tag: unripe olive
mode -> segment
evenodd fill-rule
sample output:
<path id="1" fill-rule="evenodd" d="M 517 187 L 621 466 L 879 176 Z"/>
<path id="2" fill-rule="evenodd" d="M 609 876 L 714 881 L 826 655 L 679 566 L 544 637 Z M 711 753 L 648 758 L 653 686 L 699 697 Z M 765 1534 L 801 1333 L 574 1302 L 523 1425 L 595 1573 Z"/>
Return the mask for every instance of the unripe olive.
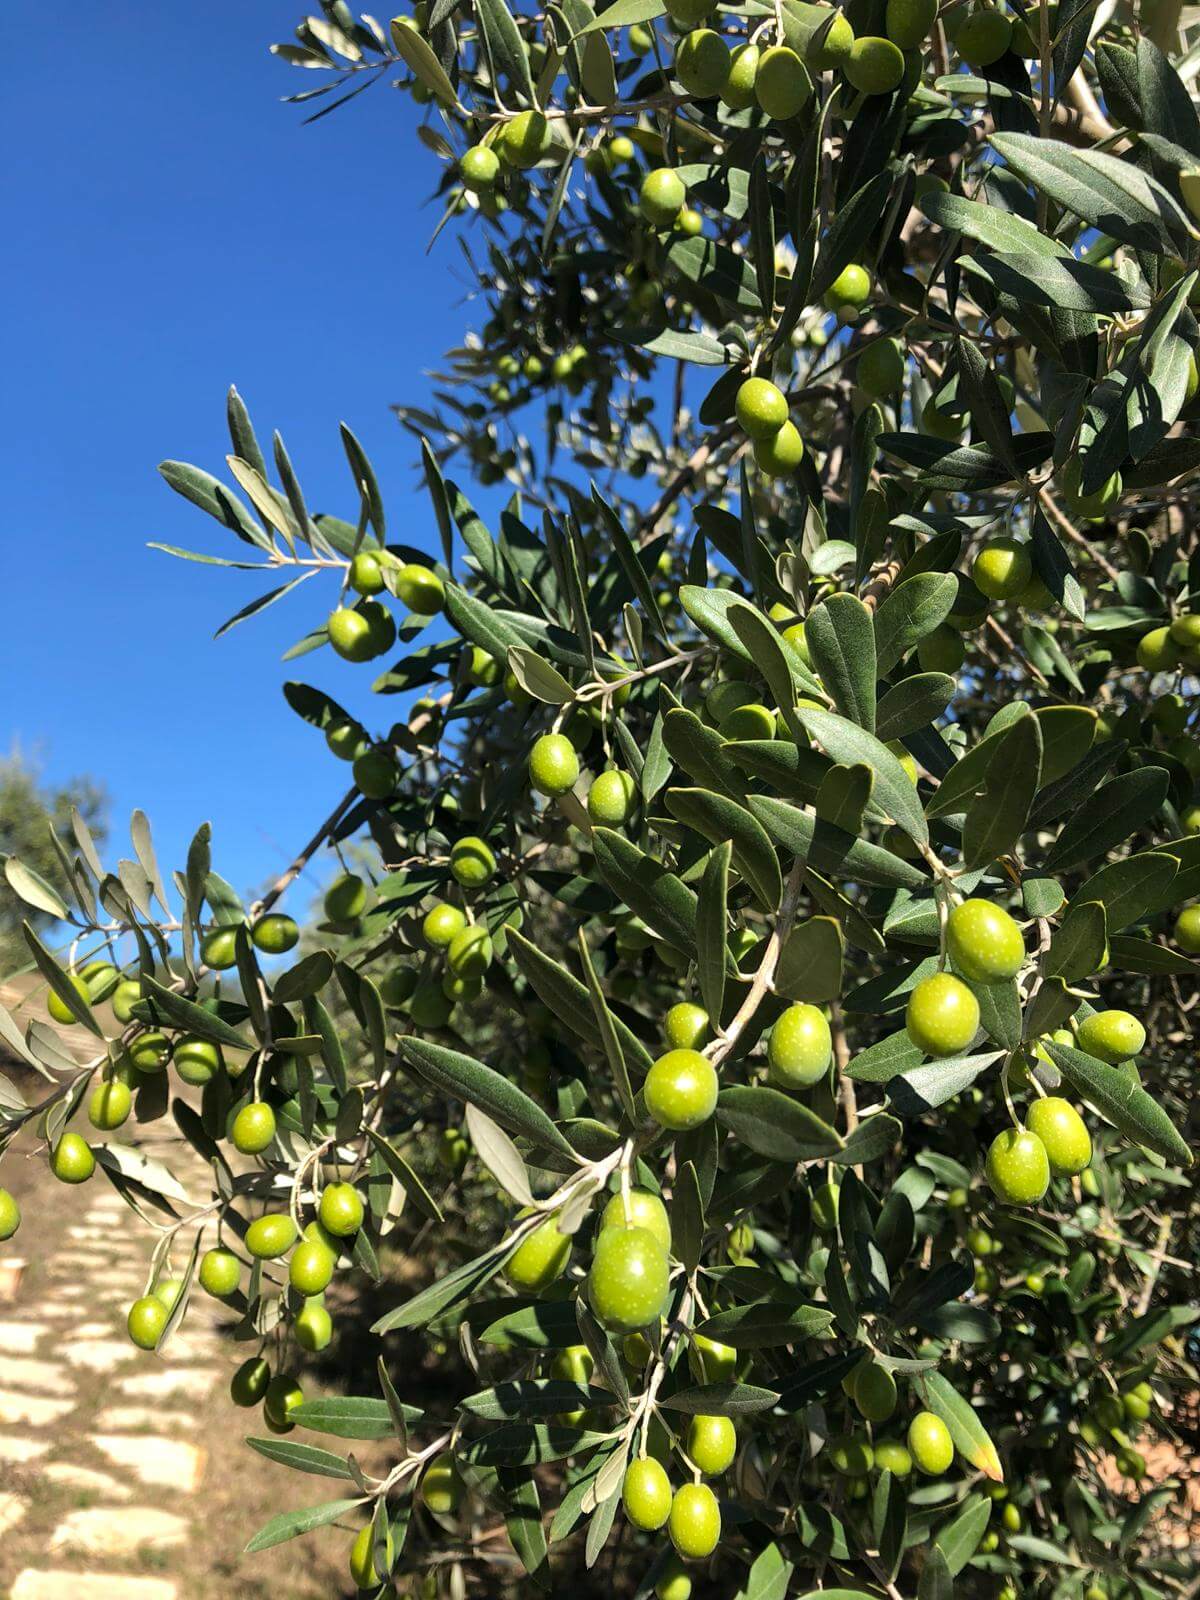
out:
<path id="1" fill-rule="evenodd" d="M 431 949 L 447 949 L 456 937 L 467 926 L 465 914 L 460 908 L 444 902 L 438 902 L 427 912 L 422 925 L 422 935 L 425 942 Z"/>
<path id="2" fill-rule="evenodd" d="M 965 659 L 965 646 L 960 635 L 953 627 L 943 624 L 921 639 L 917 648 L 918 662 L 925 672 L 939 672 L 954 676 L 961 668 Z"/>
<path id="3" fill-rule="evenodd" d="M 961 24 L 954 37 L 955 48 L 963 61 L 972 68 L 982 68 L 993 64 L 1009 51 L 1012 40 L 1013 26 L 1010 18 L 993 8 L 979 7 L 971 12 Z"/>
<path id="4" fill-rule="evenodd" d="M 273 1108 L 265 1102 L 249 1102 L 238 1111 L 230 1126 L 229 1137 L 235 1148 L 242 1154 L 258 1154 L 267 1149 L 274 1139 L 276 1132 L 276 1120 Z"/>
<path id="5" fill-rule="evenodd" d="M 599 774 L 588 791 L 587 808 L 590 819 L 597 824 L 614 828 L 624 826 L 632 814 L 635 794 L 634 780 L 630 774 L 613 769 Z"/>
<path id="6" fill-rule="evenodd" d="M 170 1059 L 171 1047 L 165 1035 L 157 1031 L 148 1031 L 137 1036 L 127 1047 L 127 1055 L 138 1072 L 148 1074 L 162 1070 Z"/>
<path id="7" fill-rule="evenodd" d="M 666 1307 L 669 1290 L 669 1267 L 666 1252 L 659 1238 L 644 1227 L 604 1227 L 596 1237 L 588 1283 L 589 1300 L 595 1314 L 602 1324 L 612 1332 L 622 1334 L 635 1332 L 658 1320 Z"/>
<path id="8" fill-rule="evenodd" d="M 93 1152 L 81 1135 L 73 1132 L 65 1132 L 60 1138 L 51 1155 L 50 1164 L 53 1175 L 61 1181 L 72 1184 L 80 1184 L 89 1180 L 93 1175 L 96 1163 Z"/>
<path id="9" fill-rule="evenodd" d="M 1024 1128 L 1009 1128 L 997 1135 L 989 1148 L 986 1163 L 988 1181 L 997 1197 L 1005 1203 L 1019 1205 L 1036 1203 L 1043 1198 L 1049 1186 L 1050 1168 L 1045 1146 L 1036 1134 Z"/>
<path id="10" fill-rule="evenodd" d="M 870 398 L 880 398 L 898 391 L 903 387 L 906 364 L 905 350 L 900 341 L 894 338 L 876 339 L 866 347 L 858 358 L 856 374 L 859 387 Z"/>
<path id="11" fill-rule="evenodd" d="M 1088 1054 L 1111 1065 L 1117 1065 L 1136 1056 L 1145 1045 L 1146 1033 L 1143 1024 L 1130 1013 L 1119 1009 L 1111 1009 L 1094 1013 L 1081 1021 L 1078 1027 L 1077 1036 L 1079 1048 Z"/>
<path id="12" fill-rule="evenodd" d="M 546 116 L 536 110 L 526 110 L 519 113 L 504 125 L 501 137 L 504 158 L 520 170 L 532 168 L 548 154 L 554 141 Z"/>
<path id="13" fill-rule="evenodd" d="M 889 39 L 877 36 L 857 37 L 842 65 L 846 78 L 854 88 L 867 95 L 889 94 L 899 87 L 905 75 L 905 60 L 902 51 Z"/>
<path id="14" fill-rule="evenodd" d="M 841 67 L 851 52 L 855 39 L 854 30 L 846 17 L 839 11 L 833 14 L 832 20 L 822 38 L 819 26 L 810 37 L 806 52 L 806 59 L 810 67 L 818 71 L 824 71 Z"/>
<path id="15" fill-rule="evenodd" d="M 735 1426 L 731 1419 L 723 1416 L 694 1415 L 691 1420 L 687 1433 L 686 1452 L 695 1467 L 706 1477 L 716 1477 L 724 1473 L 732 1463 L 737 1451 L 737 1438 Z"/>
<path id="16" fill-rule="evenodd" d="M 791 421 L 787 420 L 773 435 L 755 441 L 753 447 L 755 462 L 766 475 L 777 478 L 787 477 L 795 472 L 804 456 L 804 444 L 799 431 Z"/>
<path id="17" fill-rule="evenodd" d="M 887 0 L 885 30 L 889 38 L 903 51 L 914 49 L 920 45 L 929 34 L 935 20 L 938 7 L 937 0 Z"/>
<path id="18" fill-rule="evenodd" d="M 809 1088 L 820 1081 L 828 1071 L 832 1055 L 832 1038 L 829 1024 L 823 1013 L 815 1006 L 805 1003 L 790 1005 L 774 1025 L 768 1046 L 768 1062 L 772 1081 L 789 1089 Z"/>
<path id="19" fill-rule="evenodd" d="M 668 1520 L 668 1529 L 676 1551 L 686 1559 L 699 1560 L 710 1555 L 720 1540 L 721 1528 L 721 1513 L 715 1496 L 707 1484 L 683 1484 L 673 1497 Z"/>
<path id="20" fill-rule="evenodd" d="M 198 1277 L 201 1287 L 209 1294 L 217 1298 L 224 1298 L 234 1293 L 239 1285 L 242 1265 L 234 1253 L 222 1247 L 216 1247 L 206 1251 L 200 1259 Z"/>
<path id="21" fill-rule="evenodd" d="M 649 1532 L 656 1531 L 665 1525 L 670 1514 L 672 1499 L 672 1489 L 666 1470 L 658 1460 L 648 1456 L 631 1461 L 625 1471 L 622 1488 L 622 1503 L 627 1519 L 639 1530 Z"/>
<path id="22" fill-rule="evenodd" d="M 913 1459 L 908 1449 L 900 1440 L 877 1440 L 873 1447 L 874 1465 L 878 1470 L 891 1472 L 894 1478 L 905 1479 L 910 1475 L 913 1467 Z"/>
<path id="23" fill-rule="evenodd" d="M 1077 1110 L 1066 1099 L 1051 1096 L 1036 1099 L 1026 1113 L 1026 1125 L 1041 1141 L 1045 1148 L 1051 1171 L 1055 1176 L 1072 1176 L 1083 1172 L 1090 1164 L 1092 1150 L 1090 1137 L 1085 1123 Z"/>
<path id="24" fill-rule="evenodd" d="M 361 1227 L 364 1217 L 363 1202 L 357 1190 L 348 1182 L 328 1184 L 322 1192 L 318 1209 L 318 1215 L 321 1226 L 336 1238 L 351 1238 Z"/>
<path id="25" fill-rule="evenodd" d="M 788 419 L 787 399 L 774 383 L 760 377 L 750 377 L 743 381 L 738 390 L 735 402 L 737 421 L 747 435 L 754 440 L 763 440 L 775 435 Z"/>
<path id="26" fill-rule="evenodd" d="M 871 1471 L 873 1464 L 873 1453 L 871 1445 L 863 1438 L 857 1435 L 835 1435 L 828 1440 L 826 1455 L 829 1462 L 839 1474 L 852 1478 L 865 1476 Z"/>
<path id="27" fill-rule="evenodd" d="M 21 1221 L 21 1212 L 19 1204 L 9 1190 L 0 1188 L 0 1242 L 5 1242 L 17 1233 Z"/>
<path id="28" fill-rule="evenodd" d="M 270 1380 L 270 1365 L 262 1356 L 247 1358 L 234 1373 L 230 1385 L 230 1395 L 234 1404 L 244 1409 L 258 1404 L 265 1396 Z"/>
<path id="29" fill-rule="evenodd" d="M 547 797 L 559 797 L 569 792 L 578 780 L 580 771 L 578 756 L 570 740 L 564 734 L 546 734 L 537 740 L 530 754 L 529 763 L 530 780 L 534 789 Z"/>
<path id="30" fill-rule="evenodd" d="M 140 981 L 135 979 L 123 979 L 116 985 L 110 1000 L 111 1007 L 116 1018 L 125 1025 L 133 1019 L 133 1006 L 141 997 L 141 988 Z M 203 954 L 203 940 L 202 942 L 202 955 L 209 966 L 213 965 Z"/>
<path id="31" fill-rule="evenodd" d="M 948 1427 L 940 1417 L 930 1411 L 921 1411 L 911 1420 L 907 1435 L 907 1446 L 913 1462 L 924 1475 L 937 1476 L 947 1471 L 953 1461 L 954 1445 Z"/>
<path id="32" fill-rule="evenodd" d="M 1173 670 L 1181 661 L 1182 653 L 1167 626 L 1160 626 L 1144 634 L 1138 642 L 1136 652 L 1137 662 L 1144 670 L 1154 673 Z"/>
<path id="33" fill-rule="evenodd" d="M 359 1531 L 351 1549 L 349 1567 L 352 1579 L 360 1590 L 373 1590 L 383 1582 L 391 1568 L 394 1558 L 394 1543 L 390 1527 L 385 1528 L 384 1538 L 385 1546 L 384 1568 L 381 1572 L 376 1563 L 374 1544 L 374 1523 L 369 1523 Z"/>
<path id="34" fill-rule="evenodd" d="M 559 1232 L 556 1216 L 550 1216 L 522 1241 L 508 1261 L 504 1269 L 508 1281 L 518 1290 L 535 1294 L 546 1288 L 565 1271 L 572 1249 L 572 1236 Z"/>
<path id="35" fill-rule="evenodd" d="M 760 60 L 760 51 L 758 45 L 747 43 L 735 47 L 731 54 L 728 75 L 719 95 L 725 105 L 734 110 L 746 110 L 755 102 L 755 83 Z"/>
<path id="36" fill-rule="evenodd" d="M 1181 950 L 1189 954 L 1200 954 L 1200 904 L 1184 908 L 1179 914 L 1175 921 L 1173 932 L 1174 941 Z"/>
<path id="37" fill-rule="evenodd" d="M 304 1399 L 303 1391 L 295 1377 L 289 1373 L 280 1373 L 270 1379 L 264 1393 L 263 1410 L 264 1418 L 273 1431 L 281 1433 L 291 1431 L 295 1425 L 292 1418 L 296 1408 L 302 1404 Z"/>
<path id="38" fill-rule="evenodd" d="M 723 38 L 712 29 L 697 29 L 687 34 L 677 46 L 674 63 L 675 75 L 687 93 L 699 99 L 710 99 L 719 94 L 729 74 L 730 66 L 730 51 Z"/>
<path id="39" fill-rule="evenodd" d="M 456 841 L 450 852 L 450 873 L 461 886 L 474 889 L 481 888 L 489 881 L 496 871 L 496 858 L 490 846 L 482 839 L 472 835 Z"/>
<path id="40" fill-rule="evenodd" d="M 459 171 L 464 187 L 476 194 L 492 188 L 499 173 L 500 161 L 494 150 L 486 145 L 476 145 L 469 148 L 462 157 L 459 164 Z"/>
<path id="41" fill-rule="evenodd" d="M 971 573 L 972 580 L 981 593 L 990 599 L 1007 600 L 1014 598 L 1028 583 L 1033 571 L 1032 561 L 1028 546 L 1020 541 L 1005 536 L 988 539 L 984 542 L 974 560 Z"/>
<path id="42" fill-rule="evenodd" d="M 127 1331 L 132 1342 L 145 1351 L 155 1349 L 168 1321 L 169 1312 L 166 1306 L 154 1296 L 145 1296 L 132 1303 L 127 1316 Z"/>
<path id="43" fill-rule="evenodd" d="M 970 898 L 952 908 L 947 921 L 947 949 L 956 969 L 970 980 L 985 984 L 1004 982 L 1016 976 L 1025 960 L 1024 942 L 1019 927 L 1007 911 L 984 899 Z"/>
<path id="44" fill-rule="evenodd" d="M 129 1086 L 119 1081 L 98 1083 L 89 1098 L 88 1117 L 93 1126 L 102 1131 L 111 1131 L 121 1126 L 127 1119 L 132 1108 L 132 1094 Z"/>
<path id="45" fill-rule="evenodd" d="M 363 728 L 354 719 L 347 717 L 336 717 L 326 724 L 324 732 L 327 746 L 332 753 L 340 759 L 351 761 L 368 747 L 368 740 Z"/>
<path id="46" fill-rule="evenodd" d="M 910 995 L 906 1011 L 906 1028 L 912 1042 L 928 1054 L 939 1057 L 957 1055 L 972 1042 L 979 1028 L 980 1015 L 978 1001 L 965 983 L 949 974 L 937 973 L 919 982 Z"/>
<path id="47" fill-rule="evenodd" d="M 244 1242 L 247 1252 L 258 1259 L 274 1259 L 286 1254 L 296 1240 L 296 1228 L 292 1219 L 287 1213 L 268 1213 L 252 1222 L 247 1229 Z"/>
<path id="48" fill-rule="evenodd" d="M 421 1479 L 420 1494 L 422 1502 L 430 1511 L 443 1516 L 455 1515 L 461 1504 L 465 1488 L 450 1452 L 442 1452 L 431 1461 Z"/>
<path id="49" fill-rule="evenodd" d="M 711 1038 L 711 1025 L 707 1012 L 700 1006 L 690 1002 L 680 1002 L 669 1009 L 664 1019 L 663 1031 L 667 1044 L 674 1049 L 699 1049 Z"/>
<path id="50" fill-rule="evenodd" d="M 763 50 L 756 68 L 755 95 L 761 110 L 774 121 L 788 121 L 800 112 L 812 96 L 813 86 L 800 55 L 786 45 L 776 45 Z"/>
<path id="51" fill-rule="evenodd" d="M 298 1345 L 307 1352 L 316 1353 L 328 1347 L 332 1338 L 332 1318 L 327 1308 L 319 1300 L 309 1299 L 294 1319 L 293 1332 Z"/>
<path id="52" fill-rule="evenodd" d="M 685 203 L 687 196 L 686 185 L 672 168 L 658 168 L 647 173 L 642 182 L 639 198 L 639 207 L 643 216 L 656 228 L 665 228 L 671 224 Z"/>
<path id="53" fill-rule="evenodd" d="M 874 1423 L 886 1421 L 895 1411 L 898 1399 L 896 1382 L 890 1370 L 876 1362 L 864 1362 L 853 1373 L 853 1398 L 857 1408 L 864 1419 Z"/>
<path id="54" fill-rule="evenodd" d="M 194 1086 L 202 1086 L 212 1080 L 222 1065 L 220 1048 L 209 1040 L 196 1036 L 186 1036 L 177 1040 L 173 1052 L 173 1062 L 179 1077 L 185 1082 Z"/>
<path id="55" fill-rule="evenodd" d="M 686 1131 L 699 1126 L 710 1118 L 715 1110 L 719 1085 L 716 1072 L 711 1063 L 697 1051 L 682 1049 L 668 1052 L 654 1062 L 644 1081 L 643 1092 L 647 1112 L 660 1126 L 676 1131 Z"/>
<path id="56" fill-rule="evenodd" d="M 862 309 L 869 301 L 872 291 L 872 280 L 869 271 L 863 265 L 852 263 L 844 268 L 823 296 L 824 303 L 830 310 L 840 314 L 847 310 L 852 313 Z"/>
<path id="57" fill-rule="evenodd" d="M 367 885 L 359 875 L 346 873 L 340 876 L 329 886 L 324 897 L 324 910 L 327 920 L 334 923 L 352 923 L 362 915 L 367 903 Z"/>
<path id="58" fill-rule="evenodd" d="M 1124 491 L 1121 472 L 1116 471 L 1097 489 L 1085 495 L 1082 489 L 1083 466 L 1079 456 L 1072 456 L 1064 469 L 1061 482 L 1063 496 L 1072 512 L 1078 516 L 1088 518 L 1100 518 L 1119 501 Z"/>
<path id="59" fill-rule="evenodd" d="M 612 1227 L 638 1227 L 650 1232 L 659 1242 L 665 1251 L 669 1251 L 671 1244 L 671 1228 L 667 1210 L 660 1196 L 648 1190 L 634 1188 L 626 1195 L 622 1193 L 614 1194 L 606 1204 L 601 1216 L 600 1227 L 604 1229 Z"/>
<path id="60" fill-rule="evenodd" d="M 493 958 L 493 944 L 486 928 L 479 924 L 472 924 L 464 928 L 455 936 L 447 950 L 447 963 L 452 977 L 465 981 L 468 985 L 475 984 L 487 970 Z"/>
<path id="61" fill-rule="evenodd" d="M 201 956 L 204 964 L 216 971 L 228 970 L 236 966 L 236 926 L 219 926 L 208 929 L 201 939 Z"/>

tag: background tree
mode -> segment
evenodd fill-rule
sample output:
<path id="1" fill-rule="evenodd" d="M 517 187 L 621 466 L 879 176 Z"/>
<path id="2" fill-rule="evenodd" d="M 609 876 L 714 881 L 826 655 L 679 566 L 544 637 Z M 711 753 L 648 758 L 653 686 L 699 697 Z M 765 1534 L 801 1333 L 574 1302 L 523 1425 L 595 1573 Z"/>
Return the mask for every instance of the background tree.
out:
<path id="1" fill-rule="evenodd" d="M 97 1060 L 69 1074 L 36 1028 L 14 1042 L 56 1075 L 41 1106 L 9 1105 L 4 1137 L 44 1135 L 58 1177 L 87 1182 L 97 1162 L 130 1200 L 164 1210 L 162 1245 L 129 1330 L 147 1348 L 171 1337 L 196 1286 L 227 1301 L 247 1352 L 232 1398 L 264 1409 L 257 1449 L 345 1492 L 269 1524 L 252 1548 L 346 1519 L 358 1587 L 457 1594 L 587 1583 L 645 1596 L 1170 1595 L 1195 1577 L 1162 1531 L 1173 1484 L 1143 1497 L 1144 1443 L 1186 1427 L 1195 1209 L 1190 1039 L 1200 927 L 1195 697 L 1200 603 L 1193 506 L 1197 230 L 1190 213 L 1200 132 L 1174 16 L 1083 4 L 1021 9 L 856 0 L 834 9 L 620 0 L 597 17 L 586 0 L 515 17 L 501 0 L 435 4 L 384 29 L 332 0 L 280 54 L 330 78 L 321 110 L 395 72 L 432 111 L 422 134 L 487 315 L 451 358 L 432 411 L 407 410 L 431 503 L 428 541 L 397 539 L 375 471 L 343 427 L 353 486 L 346 517 L 312 513 L 281 439 L 267 453 L 231 392 L 232 481 L 166 462 L 166 480 L 241 541 L 229 566 L 263 568 L 273 582 L 242 616 L 322 571 L 342 587 L 291 655 L 327 648 L 371 667 L 381 709 L 360 717 L 308 682 L 285 692 L 353 782 L 282 879 L 249 908 L 212 868 L 206 827 L 169 887 L 135 818 L 135 863 L 107 876 L 81 827 L 75 919 L 89 937 L 71 974 L 29 933 L 53 1011 L 98 1033 Z M 351 1272 L 383 1284 L 370 1395 L 306 1402 L 301 1366 L 332 1347 L 331 1285 Z M 215 1172 L 212 1202 L 185 1212 L 118 1130 L 168 1111 Z M 306 860 L 367 834 L 378 862 L 333 884 L 316 946 L 279 968 L 300 932 L 278 905 Z M 394 1466 L 368 1478 L 352 1455 L 281 1436 L 394 1439 Z M 484 518 L 453 473 L 515 491 Z M 385 1277 L 396 1243 L 421 1250 L 422 1284 Z M 115 1038 L 91 1008 L 105 994 L 124 1028 Z M 98 1138 L 68 1126 L 85 1099 Z"/>

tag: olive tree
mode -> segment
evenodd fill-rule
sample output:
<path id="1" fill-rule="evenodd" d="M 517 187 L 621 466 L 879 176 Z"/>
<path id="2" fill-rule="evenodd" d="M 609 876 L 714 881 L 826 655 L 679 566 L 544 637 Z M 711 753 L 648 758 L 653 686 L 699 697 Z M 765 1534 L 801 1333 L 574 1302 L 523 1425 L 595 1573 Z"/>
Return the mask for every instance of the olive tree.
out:
<path id="1" fill-rule="evenodd" d="M 238 621 L 303 583 L 297 659 L 326 648 L 365 667 L 375 711 L 345 709 L 312 681 L 287 684 L 288 706 L 313 727 L 313 764 L 346 761 L 349 789 L 271 892 L 249 907 L 214 869 L 207 826 L 168 882 L 139 814 L 132 859 L 105 871 L 82 821 L 60 842 L 70 893 L 10 859 L 12 889 L 70 930 L 65 958 L 27 932 L 52 1015 L 95 1034 L 95 1059 L 78 1069 L 40 1022 L 5 1038 L 51 1081 L 37 1105 L 4 1088 L 2 1143 L 41 1140 L 65 1182 L 102 1174 L 161 1230 L 130 1336 L 161 1348 L 201 1291 L 225 1301 L 243 1351 L 231 1399 L 262 1408 L 261 1454 L 337 1483 L 337 1498 L 280 1513 L 249 1549 L 341 1522 L 360 1589 L 464 1596 L 588 1586 L 641 1596 L 1165 1596 L 1194 1576 L 1163 1535 L 1172 1485 L 1144 1492 L 1145 1450 L 1194 1385 L 1186 1272 L 1195 1243 L 1189 1034 L 1200 940 L 1200 747 L 1194 729 L 1200 598 L 1193 473 L 1200 132 L 1178 7 L 855 0 L 846 5 L 570 0 L 516 16 L 502 0 L 434 0 L 385 27 L 327 0 L 278 54 L 313 74 L 316 115 L 393 79 L 424 109 L 419 141 L 443 202 L 438 249 L 462 242 L 481 316 L 448 358 L 430 409 L 399 407 L 428 495 L 427 529 L 399 539 L 375 471 L 348 428 L 345 515 L 312 512 L 281 438 L 265 452 L 235 391 L 227 475 L 166 462 L 165 480 L 224 530 L 201 558 L 265 577 Z M 381 1356 L 367 1394 L 306 1400 L 305 1361 L 332 1337 L 324 1293 L 335 1274 L 382 1279 Z M 212 1194 L 192 1197 L 138 1150 L 137 1125 L 167 1115 L 213 1171 Z M 302 867 L 327 846 L 357 850 L 304 945 L 283 901 Z M 428 1339 L 458 1386 L 448 1406 L 382 1355 L 394 1335 Z M 436 1225 L 470 1184 L 486 1195 L 466 1254 L 444 1249 Z M 419 1289 L 388 1266 L 420 1236 Z M 365 1472 L 352 1441 L 387 1441 L 383 1473 Z M 474 508 L 471 479 L 493 489 L 494 515 Z"/>

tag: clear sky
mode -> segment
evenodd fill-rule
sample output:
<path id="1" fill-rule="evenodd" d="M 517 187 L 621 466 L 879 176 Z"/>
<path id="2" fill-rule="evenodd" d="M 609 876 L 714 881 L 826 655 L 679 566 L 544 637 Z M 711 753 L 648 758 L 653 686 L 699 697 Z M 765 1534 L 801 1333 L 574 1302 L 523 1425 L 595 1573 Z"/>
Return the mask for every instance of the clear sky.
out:
<path id="1" fill-rule="evenodd" d="M 140 804 L 152 818 L 164 869 L 181 865 L 192 830 L 205 818 L 214 824 L 214 865 L 241 889 L 274 877 L 337 799 L 347 772 L 284 703 L 279 686 L 291 675 L 319 684 L 371 721 L 370 669 L 349 667 L 325 650 L 287 666 L 279 655 L 332 605 L 332 588 L 322 577 L 214 643 L 214 629 L 267 583 L 258 576 L 185 564 L 146 549 L 149 539 L 231 556 L 247 549 L 166 487 L 155 468 L 166 457 L 225 473 L 224 392 L 235 382 L 265 443 L 280 429 L 313 509 L 353 516 L 357 507 L 337 432 L 343 418 L 365 444 L 385 489 L 392 535 L 433 550 L 436 534 L 409 440 L 389 412 L 389 402 L 426 400 L 425 375 L 470 319 L 458 249 L 449 231 L 427 257 L 437 162 L 413 137 L 417 108 L 384 82 L 311 127 L 280 98 L 319 81 L 270 57 L 268 44 L 291 37 L 303 0 L 210 0 L 196 7 L 142 0 L 67 1 L 50 27 L 21 27 L 18 68 L 6 78 L 5 380 L 0 387 L 0 460 L 5 488 L 5 621 L 0 633 L 0 753 L 19 743 L 53 782 L 80 771 L 101 779 L 112 798 L 113 842 L 126 854 L 128 813 Z"/>

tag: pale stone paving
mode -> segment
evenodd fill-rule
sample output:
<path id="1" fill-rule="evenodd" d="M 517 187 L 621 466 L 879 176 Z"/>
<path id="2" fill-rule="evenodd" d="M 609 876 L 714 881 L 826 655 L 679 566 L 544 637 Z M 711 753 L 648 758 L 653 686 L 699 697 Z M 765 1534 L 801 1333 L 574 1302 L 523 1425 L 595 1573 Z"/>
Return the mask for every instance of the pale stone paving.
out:
<path id="1" fill-rule="evenodd" d="M 165 1488 L 175 1496 L 193 1495 L 203 1481 L 206 1451 L 182 1436 L 196 1427 L 187 1405 L 204 1399 L 223 1376 L 217 1367 L 219 1310 L 197 1300 L 184 1330 L 176 1333 L 156 1358 L 139 1351 L 124 1337 L 124 1311 L 145 1290 L 151 1231 L 116 1196 L 97 1193 L 82 1221 L 65 1228 L 64 1246 L 46 1265 L 50 1283 L 34 1316 L 24 1317 L 19 1303 L 0 1310 L 0 1478 L 13 1467 L 79 1498 L 64 1514 L 41 1552 L 41 1564 L 0 1580 L 2 1600 L 179 1600 L 177 1584 L 168 1577 L 140 1577 L 119 1569 L 152 1560 L 169 1571 L 170 1552 L 188 1542 L 193 1526 L 186 1514 L 137 1501 L 141 1496 L 153 1502 Z M 0 1491 L 0 1536 L 18 1527 L 30 1509 L 18 1478 L 15 1491 Z M 81 1385 L 94 1394 L 94 1374 L 107 1379 L 96 1402 L 80 1400 Z"/>

